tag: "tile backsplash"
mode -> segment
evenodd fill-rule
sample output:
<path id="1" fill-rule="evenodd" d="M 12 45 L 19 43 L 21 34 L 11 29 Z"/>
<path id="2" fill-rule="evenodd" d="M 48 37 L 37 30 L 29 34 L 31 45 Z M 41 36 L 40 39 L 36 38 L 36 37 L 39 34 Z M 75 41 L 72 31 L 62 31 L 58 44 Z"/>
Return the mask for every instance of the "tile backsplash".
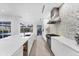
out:
<path id="1" fill-rule="evenodd" d="M 58 28 L 58 33 L 61 35 L 71 39 L 74 39 L 74 37 L 77 31 L 78 33 L 79 31 L 79 11 L 78 13 L 79 9 L 79 4 L 75 3 L 77 4 L 73 3 L 69 3 L 71 4 L 64 4 L 60 9 L 60 14 L 59 12 L 61 19 L 61 23 L 57 25 L 56 23 L 57 30 Z"/>

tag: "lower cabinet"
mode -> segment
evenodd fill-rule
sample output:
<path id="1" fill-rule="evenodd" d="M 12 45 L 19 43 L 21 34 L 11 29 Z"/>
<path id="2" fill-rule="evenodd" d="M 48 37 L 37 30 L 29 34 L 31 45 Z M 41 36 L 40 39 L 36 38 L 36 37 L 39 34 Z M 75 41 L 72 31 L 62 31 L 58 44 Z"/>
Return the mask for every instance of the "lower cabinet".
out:
<path id="1" fill-rule="evenodd" d="M 28 41 L 26 42 L 15 52 L 12 56 L 28 56 Z"/>
<path id="2" fill-rule="evenodd" d="M 67 43 L 65 45 L 64 40 L 66 42 L 63 38 L 64 41 L 58 41 L 63 39 L 61 39 L 57 40 L 57 39 L 52 38 L 51 43 L 51 49 L 55 56 L 79 56 L 79 52 L 71 47 L 67 45 Z M 72 40 L 70 43 L 71 45 Z M 76 44 L 75 47 L 77 48 Z M 73 42 L 73 44 L 74 44 L 74 43 Z"/>
<path id="3" fill-rule="evenodd" d="M 11 56 L 23 56 L 23 46 L 22 46 Z"/>
<path id="4" fill-rule="evenodd" d="M 28 40 L 25 44 L 24 42 L 23 49 L 23 56 L 27 56 L 28 54 Z"/>
<path id="5" fill-rule="evenodd" d="M 29 56 L 30 54 L 30 52 L 32 48 L 34 40 L 36 39 L 35 36 L 33 36 L 30 38 L 18 49 L 12 56 Z"/>

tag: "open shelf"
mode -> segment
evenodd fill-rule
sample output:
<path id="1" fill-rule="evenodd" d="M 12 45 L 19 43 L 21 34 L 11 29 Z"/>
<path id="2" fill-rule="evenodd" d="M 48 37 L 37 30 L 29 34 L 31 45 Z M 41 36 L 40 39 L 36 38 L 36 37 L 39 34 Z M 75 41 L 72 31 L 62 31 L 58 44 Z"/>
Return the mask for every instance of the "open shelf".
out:
<path id="1" fill-rule="evenodd" d="M 59 17 L 58 17 L 53 20 L 48 20 L 50 21 L 46 24 L 53 24 L 60 23 L 61 22 L 61 18 Z"/>

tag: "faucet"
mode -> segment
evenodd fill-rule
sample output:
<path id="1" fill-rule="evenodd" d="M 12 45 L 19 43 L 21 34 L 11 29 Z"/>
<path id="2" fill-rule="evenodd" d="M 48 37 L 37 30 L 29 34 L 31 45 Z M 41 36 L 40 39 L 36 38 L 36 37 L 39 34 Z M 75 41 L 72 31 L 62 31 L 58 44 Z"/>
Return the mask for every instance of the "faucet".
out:
<path id="1" fill-rule="evenodd" d="M 78 45 L 79 43 L 79 33 L 76 33 L 75 38 L 75 39 Z"/>

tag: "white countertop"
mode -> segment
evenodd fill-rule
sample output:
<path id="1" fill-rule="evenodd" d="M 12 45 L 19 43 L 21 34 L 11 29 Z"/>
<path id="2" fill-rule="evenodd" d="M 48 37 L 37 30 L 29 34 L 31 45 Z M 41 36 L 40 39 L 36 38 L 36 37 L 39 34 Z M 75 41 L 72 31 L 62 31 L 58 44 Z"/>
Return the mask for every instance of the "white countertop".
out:
<path id="1" fill-rule="evenodd" d="M 57 40 L 70 48 L 71 48 L 77 52 L 79 52 L 79 45 L 75 42 L 77 41 L 73 40 L 60 36 L 61 37 L 51 37 L 51 39 L 53 39 Z"/>
<path id="2" fill-rule="evenodd" d="M 21 37 L 23 36 L 19 36 L 15 35 L 17 36 L 10 36 L 6 38 L 4 38 L 1 40 L 0 41 L 0 56 L 10 56 L 14 54 L 26 41 L 31 38 L 32 34 L 31 36 Z"/>

